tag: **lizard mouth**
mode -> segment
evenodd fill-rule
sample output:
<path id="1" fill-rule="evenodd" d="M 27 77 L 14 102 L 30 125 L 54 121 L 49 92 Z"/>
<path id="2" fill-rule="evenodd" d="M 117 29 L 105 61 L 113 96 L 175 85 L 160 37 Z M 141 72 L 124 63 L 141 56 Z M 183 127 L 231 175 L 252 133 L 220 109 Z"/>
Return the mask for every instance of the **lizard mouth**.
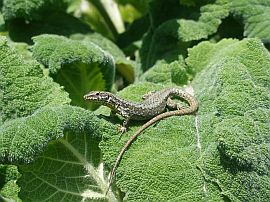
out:
<path id="1" fill-rule="evenodd" d="M 84 95 L 84 99 L 87 100 L 97 100 L 99 95 L 99 92 L 93 91 L 89 92 L 88 94 Z"/>
<path id="2" fill-rule="evenodd" d="M 98 98 L 94 96 L 90 95 L 86 94 L 88 95 L 84 95 L 84 98 L 85 100 L 98 101 Z"/>
<path id="3" fill-rule="evenodd" d="M 84 94 L 84 99 L 87 100 L 92 100 L 92 99 L 91 95 L 87 95 L 89 94 L 85 95 Z"/>

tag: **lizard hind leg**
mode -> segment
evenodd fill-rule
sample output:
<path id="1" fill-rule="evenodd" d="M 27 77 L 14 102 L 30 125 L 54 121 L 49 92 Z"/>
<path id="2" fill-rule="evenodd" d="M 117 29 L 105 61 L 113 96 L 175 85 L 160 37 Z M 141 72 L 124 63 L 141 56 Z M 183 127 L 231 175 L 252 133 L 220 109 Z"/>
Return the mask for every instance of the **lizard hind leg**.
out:
<path id="1" fill-rule="evenodd" d="M 166 105 L 169 109 L 174 110 L 179 110 L 185 108 L 184 105 L 180 104 L 182 103 L 177 103 L 170 98 L 168 98 L 167 101 Z"/>
<path id="2" fill-rule="evenodd" d="M 122 125 L 121 125 L 119 129 L 120 135 L 121 138 L 121 135 L 127 131 L 127 126 L 129 122 L 130 118 L 131 117 L 125 117 L 125 118 Z"/>
<path id="3" fill-rule="evenodd" d="M 117 112 L 115 110 L 111 110 L 110 115 L 112 117 L 117 117 L 117 114 L 116 116 Z"/>

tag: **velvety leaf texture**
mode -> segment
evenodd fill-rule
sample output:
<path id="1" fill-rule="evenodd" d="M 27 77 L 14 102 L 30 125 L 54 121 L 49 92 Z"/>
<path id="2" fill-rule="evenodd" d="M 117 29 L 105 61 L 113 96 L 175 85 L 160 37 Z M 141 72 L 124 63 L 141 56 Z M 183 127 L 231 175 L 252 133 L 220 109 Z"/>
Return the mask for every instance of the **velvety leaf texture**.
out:
<path id="1" fill-rule="evenodd" d="M 270 0 L 109 0 L 0 0 L 0 202 L 55 202 L 100 201 L 117 202 L 122 201 L 229 202 L 270 202 L 270 5 Z M 121 159 L 112 182 L 112 186 L 108 189 L 111 170 L 120 151 L 130 138 L 148 120 L 129 120 L 125 134 L 120 134 L 119 129 L 129 114 L 116 113 L 118 109 L 129 108 L 135 112 L 142 110 L 124 102 L 109 104 L 103 101 L 114 102 L 113 97 L 107 96 L 95 101 L 85 100 L 84 95 L 91 91 L 108 91 L 127 101 L 141 102 L 152 92 L 171 87 L 182 88 L 198 100 L 198 111 L 184 116 L 173 116 L 158 121 L 143 131 L 127 149 Z M 171 99 L 184 108 L 189 106 L 184 99 L 171 95 L 167 102 Z M 166 111 L 172 111 L 168 103 Z M 152 102 L 161 102 L 158 98 Z"/>
<path id="2" fill-rule="evenodd" d="M 195 40 L 206 38 L 217 31 L 218 27 L 221 23 L 221 19 L 227 17 L 229 13 L 228 5 L 230 5 L 225 1 L 216 1 L 216 3 L 207 4 L 200 7 L 200 16 L 198 19 L 193 19 L 175 18 L 169 19 L 158 26 L 153 32 L 149 32 L 147 37 L 145 39 L 141 50 L 142 60 L 142 65 L 144 69 L 147 69 L 153 65 L 159 59 L 166 59 L 169 51 L 172 52 L 169 54 L 177 56 L 182 50 L 179 41 L 188 42 Z M 183 10 L 188 8 L 183 8 L 178 5 L 179 9 Z M 192 9 L 190 12 L 196 13 Z"/>
<path id="3" fill-rule="evenodd" d="M 74 107 L 68 106 L 61 106 L 57 107 L 52 107 L 42 108 L 34 113 L 33 115 L 5 122 L 0 129 L 0 145 L 0 158 L 1 162 L 9 162 L 14 163 L 19 162 L 23 162 L 25 163 L 33 161 L 36 156 L 45 149 L 50 141 L 64 136 L 64 130 L 70 130 L 81 131 L 88 130 L 92 131 L 95 129 L 96 134 L 98 134 L 97 124 L 98 122 L 96 118 L 89 112 L 81 108 Z"/>
<path id="4" fill-rule="evenodd" d="M 154 127 L 148 128 L 132 145 L 124 156 L 118 169 L 116 185 L 127 194 L 123 197 L 125 201 L 206 201 L 270 201 L 269 189 L 270 171 L 269 107 L 270 99 L 269 89 L 270 63 L 270 55 L 258 40 L 251 39 L 242 41 L 234 40 L 224 40 L 216 44 L 207 42 L 202 43 L 190 50 L 187 64 L 198 72 L 192 83 L 193 88 L 200 105 L 197 114 L 181 117 L 172 117 L 161 121 Z M 108 162 L 113 162 L 115 157 L 128 138 L 138 127 L 133 125 L 128 133 L 116 145 L 117 135 L 105 135 L 101 145 L 105 158 Z M 142 90 L 149 91 L 153 88 L 158 90 L 159 86 L 151 87 L 146 83 L 124 89 L 126 96 L 134 97 L 137 91 L 137 99 L 143 95 Z"/>
<path id="5" fill-rule="evenodd" d="M 110 90 L 114 81 L 115 69 L 114 60 L 112 56 L 97 45 L 91 42 L 79 41 L 66 38 L 61 36 L 53 35 L 41 35 L 33 38 L 35 44 L 33 47 L 33 56 L 40 62 L 49 68 L 49 70 L 55 80 L 59 83 L 64 86 L 69 93 L 72 100 L 72 104 L 79 106 L 88 107 L 88 103 L 83 100 L 83 96 L 92 89 L 99 90 Z"/>
<path id="6" fill-rule="evenodd" d="M 4 165 L 0 164 L 0 201 L 14 201 L 21 202 L 21 200 L 18 196 L 19 190 L 20 192 L 20 187 L 16 184 L 21 175 L 20 174 L 18 171 L 17 167 L 13 165 Z"/>
<path id="7" fill-rule="evenodd" d="M 169 64 L 161 62 L 155 65 L 143 74 L 140 79 L 142 81 L 146 81 L 156 83 L 165 84 L 174 83 L 179 85 L 184 84 L 186 84 L 188 80 L 190 75 L 192 72 L 186 65 L 183 58 L 182 57 L 177 60 Z"/>
<path id="8" fill-rule="evenodd" d="M 91 137 L 91 131 L 86 131 L 78 133 L 70 132 L 71 131 L 65 133 L 65 137 L 64 138 L 50 144 L 45 152 L 32 164 L 24 166 L 19 166 L 20 172 L 24 173 L 17 183 L 23 188 L 20 193 L 20 197 L 25 201 L 68 201 L 72 202 L 77 201 L 107 201 L 105 194 L 107 182 L 103 174 L 103 165 L 100 161 L 101 152 L 98 146 L 98 142 L 95 138 Z M 112 200 L 109 201 L 117 201 L 116 197 L 110 192 L 106 195 Z"/>
<path id="9" fill-rule="evenodd" d="M 57 105 L 66 104 L 70 102 L 68 95 L 58 84 L 53 82 L 51 78 L 44 76 L 41 68 L 39 64 L 35 61 L 28 58 L 26 60 L 7 45 L 6 39 L 3 36 L 0 40 L 0 101 L 1 119 L 0 123 L 6 120 L 28 115 L 33 113 L 37 109 L 44 106 L 53 106 Z"/>
<path id="10" fill-rule="evenodd" d="M 244 40 L 240 42 L 233 40 L 224 40 L 216 45 L 209 43 L 203 43 L 191 50 L 189 59 L 190 65 L 196 65 L 196 61 L 192 57 L 193 53 L 197 58 L 201 56 L 207 59 L 205 63 L 201 65 L 203 69 L 194 82 L 195 90 L 197 90 L 199 99 L 205 102 L 201 101 L 200 110 L 201 115 L 200 122 L 201 127 L 207 130 L 201 130 L 201 137 L 207 141 L 202 141 L 202 149 L 203 153 L 200 168 L 206 179 L 217 185 L 220 189 L 223 195 L 233 201 L 268 201 L 270 198 L 269 192 L 270 188 L 269 181 L 269 154 L 270 149 L 269 134 L 269 107 L 270 96 L 269 92 L 270 58 L 269 54 L 258 40 Z M 215 50 L 215 55 L 209 58 L 206 56 L 204 50 L 207 48 L 210 52 Z M 204 80 L 207 76 L 213 78 L 207 82 L 198 82 Z M 213 133 L 208 133 L 207 128 L 212 128 Z M 210 144 L 207 140 L 215 140 Z M 217 56 L 222 59 L 218 61 Z M 212 111 L 211 115 L 208 111 Z"/>

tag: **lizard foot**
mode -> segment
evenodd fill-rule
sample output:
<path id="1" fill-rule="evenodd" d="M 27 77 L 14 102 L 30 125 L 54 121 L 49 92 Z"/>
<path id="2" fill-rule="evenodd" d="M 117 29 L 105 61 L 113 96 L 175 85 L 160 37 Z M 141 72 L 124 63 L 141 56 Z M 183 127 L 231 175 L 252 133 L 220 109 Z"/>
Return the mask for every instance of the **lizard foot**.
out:
<path id="1" fill-rule="evenodd" d="M 124 132 L 125 133 L 127 130 L 127 128 L 123 126 L 119 126 L 118 129 L 119 134 L 120 132 L 119 139 L 120 140 Z"/>
<path id="2" fill-rule="evenodd" d="M 119 126 L 118 131 L 121 135 L 127 131 L 127 128 L 123 126 Z"/>

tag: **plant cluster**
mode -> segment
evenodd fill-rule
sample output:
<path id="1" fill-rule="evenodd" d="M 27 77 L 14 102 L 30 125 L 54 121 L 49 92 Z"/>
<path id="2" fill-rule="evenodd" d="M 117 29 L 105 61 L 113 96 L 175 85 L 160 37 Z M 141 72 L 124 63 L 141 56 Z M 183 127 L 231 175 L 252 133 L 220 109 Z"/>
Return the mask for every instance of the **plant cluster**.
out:
<path id="1" fill-rule="evenodd" d="M 268 48 L 270 40 L 270 0 L 125 0 L 0 0 L 0 201 L 51 201 L 203 201 L 270 201 L 270 56 Z M 195 115 L 168 118 L 147 129 L 128 150 L 120 163 L 112 189 L 105 196 L 109 172 L 119 151 L 132 134 L 138 129 L 143 122 L 131 122 L 128 131 L 119 139 L 117 128 L 122 121 L 122 117 L 111 117 L 108 107 L 99 107 L 84 100 L 82 96 L 92 90 L 110 91 L 128 100 L 141 101 L 144 94 L 148 92 L 174 86 L 182 87 L 186 86 L 198 98 L 199 110 Z"/>

